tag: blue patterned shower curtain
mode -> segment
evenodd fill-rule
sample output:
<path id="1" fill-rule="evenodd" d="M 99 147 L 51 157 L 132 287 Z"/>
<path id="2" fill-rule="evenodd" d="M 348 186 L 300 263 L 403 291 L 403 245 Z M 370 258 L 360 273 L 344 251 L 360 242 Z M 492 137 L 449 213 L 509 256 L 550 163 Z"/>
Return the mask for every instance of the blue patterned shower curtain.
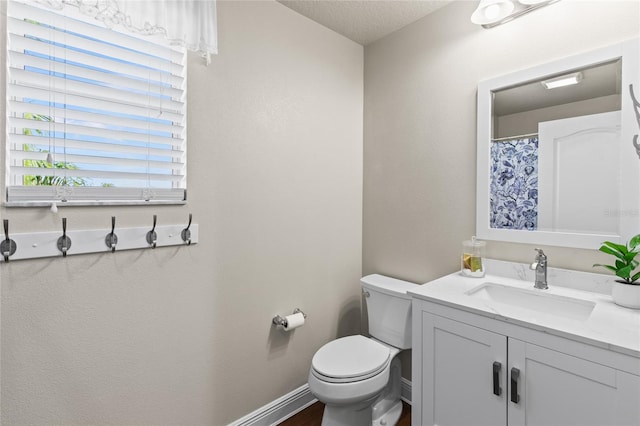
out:
<path id="1" fill-rule="evenodd" d="M 531 230 L 537 230 L 538 208 L 538 137 L 500 141 L 493 141 L 491 147 L 490 210 L 490 227 L 502 229 Z"/>

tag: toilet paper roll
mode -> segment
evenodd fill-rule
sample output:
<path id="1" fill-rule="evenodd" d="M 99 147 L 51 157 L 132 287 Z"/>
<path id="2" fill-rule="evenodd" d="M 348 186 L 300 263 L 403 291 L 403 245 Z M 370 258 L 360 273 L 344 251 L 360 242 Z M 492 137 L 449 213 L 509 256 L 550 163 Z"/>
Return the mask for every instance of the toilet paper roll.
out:
<path id="1" fill-rule="evenodd" d="M 289 331 L 295 329 L 304 325 L 305 319 L 304 314 L 302 313 L 294 313 L 296 314 L 292 314 L 285 317 L 286 323 L 286 325 L 282 328 L 286 331 Z"/>

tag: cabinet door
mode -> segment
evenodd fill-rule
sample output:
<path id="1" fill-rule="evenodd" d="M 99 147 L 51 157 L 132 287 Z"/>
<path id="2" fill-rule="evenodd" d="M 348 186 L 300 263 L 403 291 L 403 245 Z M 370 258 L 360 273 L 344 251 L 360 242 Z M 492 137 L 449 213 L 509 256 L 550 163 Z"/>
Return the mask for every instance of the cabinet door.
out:
<path id="1" fill-rule="evenodd" d="M 506 380 L 507 340 L 504 336 L 475 327 L 423 312 L 422 321 L 422 367 L 421 400 L 417 402 L 422 404 L 421 419 L 413 418 L 414 425 L 436 425 L 441 426 L 456 425 L 493 426 L 506 424 Z"/>
<path id="2" fill-rule="evenodd" d="M 619 371 L 612 368 L 576 357 L 517 340 L 509 339 L 509 357 L 508 422 L 510 426 L 521 425 L 536 426 L 540 425 L 589 426 L 640 425 L 640 377 Z M 519 374 L 518 380 L 512 380 L 511 374 L 517 370 Z M 513 393 L 515 397 L 516 403 L 511 397 Z"/>

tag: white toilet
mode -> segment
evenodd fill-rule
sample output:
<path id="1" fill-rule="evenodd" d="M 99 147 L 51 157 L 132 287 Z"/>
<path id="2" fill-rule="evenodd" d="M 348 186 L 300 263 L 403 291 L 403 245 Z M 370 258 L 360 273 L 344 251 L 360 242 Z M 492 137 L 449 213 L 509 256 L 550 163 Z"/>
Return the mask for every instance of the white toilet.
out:
<path id="1" fill-rule="evenodd" d="M 375 274 L 362 277 L 361 283 L 367 306 L 370 338 L 358 335 L 339 338 L 324 345 L 314 355 L 308 381 L 311 393 L 319 400 L 325 404 L 322 426 L 367 426 L 371 425 L 392 426 L 396 424 L 402 412 L 400 393 L 401 364 L 396 355 L 402 350 L 411 348 L 411 298 L 405 293 L 410 289 L 415 288 L 415 284 Z"/>

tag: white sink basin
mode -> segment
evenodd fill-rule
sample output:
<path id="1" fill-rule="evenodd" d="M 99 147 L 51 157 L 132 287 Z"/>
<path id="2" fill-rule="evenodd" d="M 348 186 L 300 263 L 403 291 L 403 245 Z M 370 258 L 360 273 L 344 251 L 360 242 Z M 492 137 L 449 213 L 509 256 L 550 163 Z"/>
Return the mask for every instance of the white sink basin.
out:
<path id="1" fill-rule="evenodd" d="M 465 292 L 468 296 L 487 301 L 526 310 L 539 315 L 549 315 L 580 320 L 586 320 L 591 314 L 595 306 L 595 302 L 569 297 L 545 293 L 545 290 L 531 289 L 531 290 L 490 282 L 486 282 Z"/>

